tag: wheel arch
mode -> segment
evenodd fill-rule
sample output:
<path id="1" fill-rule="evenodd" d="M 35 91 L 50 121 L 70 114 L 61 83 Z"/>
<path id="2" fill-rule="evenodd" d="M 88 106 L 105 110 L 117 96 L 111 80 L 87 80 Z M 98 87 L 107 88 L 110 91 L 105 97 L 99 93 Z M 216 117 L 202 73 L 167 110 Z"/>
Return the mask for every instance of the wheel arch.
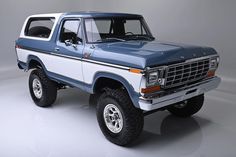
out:
<path id="1" fill-rule="evenodd" d="M 129 95 L 129 96 L 133 103 L 135 107 L 139 108 L 139 104 L 138 102 L 140 94 L 136 92 L 131 84 L 123 77 L 117 74 L 106 72 L 97 72 L 94 77 L 92 87 L 92 92 L 94 93 L 98 92 L 100 86 L 100 90 L 101 88 L 102 87 L 106 87 L 103 85 L 105 85 L 104 81 L 106 81 L 108 87 L 112 85 L 108 84 L 112 82 L 115 87 L 121 85 L 125 88 Z"/>
<path id="2" fill-rule="evenodd" d="M 27 70 L 33 69 L 36 68 L 42 68 L 46 73 L 46 68 L 41 60 L 41 58 L 40 60 L 37 56 L 31 55 L 29 55 L 27 61 Z"/>

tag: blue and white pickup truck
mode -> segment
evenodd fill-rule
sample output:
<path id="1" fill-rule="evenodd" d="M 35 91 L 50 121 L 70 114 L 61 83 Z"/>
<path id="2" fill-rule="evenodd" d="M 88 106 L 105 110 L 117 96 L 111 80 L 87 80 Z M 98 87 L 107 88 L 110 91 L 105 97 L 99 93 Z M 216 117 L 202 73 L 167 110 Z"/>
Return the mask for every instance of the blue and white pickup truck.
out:
<path id="1" fill-rule="evenodd" d="M 107 139 L 116 144 L 125 146 L 130 143 L 138 137 L 142 130 L 144 121 L 144 116 L 159 110 L 166 110 L 175 115 L 181 117 L 187 117 L 193 115 L 201 109 L 204 101 L 204 93 L 210 90 L 217 88 L 220 82 L 220 78 L 214 75 L 219 63 L 219 57 L 217 53 L 213 48 L 193 46 L 159 41 L 153 37 L 144 19 L 141 15 L 134 14 L 114 13 L 86 12 L 77 12 L 75 13 L 63 13 L 34 15 L 27 18 L 23 26 L 20 36 L 16 41 L 16 46 L 17 60 L 19 68 L 27 71 L 32 70 L 29 79 L 29 88 L 31 96 L 36 105 L 43 107 L 49 106 L 55 102 L 57 95 L 57 90 L 67 87 L 77 87 L 97 97 L 97 117 L 100 128 Z"/>

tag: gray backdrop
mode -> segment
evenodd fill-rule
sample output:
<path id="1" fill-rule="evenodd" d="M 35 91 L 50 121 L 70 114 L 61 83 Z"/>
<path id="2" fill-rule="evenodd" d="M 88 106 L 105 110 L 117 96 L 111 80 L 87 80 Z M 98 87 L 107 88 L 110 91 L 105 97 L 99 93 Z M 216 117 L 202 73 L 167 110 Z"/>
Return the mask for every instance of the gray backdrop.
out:
<path id="1" fill-rule="evenodd" d="M 236 37 L 236 8 L 236 0 L 178 0 L 174 1 L 162 0 L 150 0 L 146 1 L 140 0 L 118 0 L 79 0 L 75 1 L 53 0 L 42 0 L 38 1 L 34 0 L 29 1 L 27 0 L 16 1 L 12 0 L 2 1 L 0 7 L 0 20 L 1 24 L 0 35 L 0 45 L 1 49 L 0 54 L 0 67 L 4 68 L 15 65 L 16 61 L 14 50 L 14 42 L 20 32 L 23 23 L 26 17 L 31 14 L 57 12 L 71 11 L 92 10 L 98 11 L 121 12 L 138 13 L 144 16 L 152 31 L 155 37 L 160 40 L 186 43 L 213 47 L 220 53 L 221 59 L 221 65 L 218 73 L 228 79 L 233 80 L 236 75 L 235 64 L 236 55 L 235 51 Z"/>
<path id="2" fill-rule="evenodd" d="M 236 32 L 236 0 L 116 0 L 19 0 L 8 0 L 0 2 L 0 100 L 0 157 L 55 156 L 130 156 L 175 156 L 179 157 L 186 156 L 235 156 L 236 134 L 235 98 L 236 92 L 236 80 L 234 79 L 236 75 L 235 64 L 236 55 L 234 51 Z M 59 90 L 58 96 L 56 104 L 51 108 L 44 109 L 35 107 L 28 91 L 27 78 L 29 73 L 26 74 L 16 69 L 16 58 L 14 50 L 14 40 L 18 37 L 23 23 L 26 17 L 32 14 L 54 12 L 77 11 L 80 10 L 90 10 L 120 12 L 140 13 L 144 15 L 154 35 L 161 40 L 211 46 L 217 49 L 221 56 L 221 65 L 218 73 L 224 78 L 219 88 L 208 93 L 205 102 L 204 108 L 194 117 L 180 120 L 169 116 L 168 112 L 161 112 L 145 117 L 145 124 L 143 133 L 134 147 L 126 148 L 117 147 L 109 143 L 102 135 L 96 121 L 96 117 L 95 106 L 90 103 L 88 94 L 76 89 Z M 184 126 L 184 129 L 178 129 Z"/>

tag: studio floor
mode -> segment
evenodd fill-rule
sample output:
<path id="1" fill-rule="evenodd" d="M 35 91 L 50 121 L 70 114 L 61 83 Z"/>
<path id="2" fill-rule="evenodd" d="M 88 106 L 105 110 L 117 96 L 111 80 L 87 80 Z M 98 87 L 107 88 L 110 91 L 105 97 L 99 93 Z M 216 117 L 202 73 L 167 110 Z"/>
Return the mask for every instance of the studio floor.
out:
<path id="1" fill-rule="evenodd" d="M 190 156 L 199 157 L 236 157 L 236 94 L 235 89 L 232 85 L 235 81 L 228 79 L 228 83 L 222 83 L 218 89 L 206 94 L 204 106 L 201 111 L 191 118 L 182 119 L 171 116 L 168 112 L 157 112 L 151 115 L 145 117 L 145 122 L 144 129 L 139 139 L 133 145 L 128 148 L 117 146 L 106 140 L 102 134 L 97 123 L 95 106 L 90 103 L 90 95 L 77 89 L 68 89 L 59 91 L 56 103 L 51 108 L 40 108 L 35 105 L 31 99 L 28 89 L 28 73 L 19 72 L 15 68 L 8 70 L 0 70 L 0 157 L 84 157 L 88 156 L 115 157 L 143 157 L 147 156 L 164 157 L 186 157 Z"/>

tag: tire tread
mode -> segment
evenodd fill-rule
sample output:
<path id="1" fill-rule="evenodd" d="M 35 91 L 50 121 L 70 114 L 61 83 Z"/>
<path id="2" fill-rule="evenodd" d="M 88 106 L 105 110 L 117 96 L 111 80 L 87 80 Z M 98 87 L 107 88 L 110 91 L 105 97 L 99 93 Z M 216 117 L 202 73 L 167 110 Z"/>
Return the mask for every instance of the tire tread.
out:
<path id="1" fill-rule="evenodd" d="M 47 107 L 51 105 L 55 102 L 57 95 L 57 88 L 56 83 L 50 80 L 46 75 L 42 69 L 36 69 L 31 72 L 29 79 L 29 87 L 31 96 L 37 106 L 43 107 Z M 42 85 L 43 90 L 43 94 L 41 99 L 37 99 L 34 95 L 32 88 L 32 82 L 35 77 L 37 77 L 39 78 Z"/>
<path id="2" fill-rule="evenodd" d="M 98 121 L 101 129 L 106 138 L 112 142 L 118 145 L 124 146 L 129 144 L 133 142 L 140 134 L 142 132 L 144 120 L 143 119 L 143 114 L 141 110 L 134 107 L 132 103 L 126 90 L 122 89 L 115 89 L 105 88 L 104 91 L 105 91 L 101 96 L 98 103 L 97 110 Z M 108 131 L 105 127 L 107 127 L 103 125 L 104 121 L 99 115 L 102 110 L 100 108 L 99 110 L 99 105 L 105 98 L 111 98 L 118 102 L 123 111 L 123 119 L 126 124 L 122 130 L 122 132 L 117 136 L 110 136 L 112 135 L 106 132 Z"/>

